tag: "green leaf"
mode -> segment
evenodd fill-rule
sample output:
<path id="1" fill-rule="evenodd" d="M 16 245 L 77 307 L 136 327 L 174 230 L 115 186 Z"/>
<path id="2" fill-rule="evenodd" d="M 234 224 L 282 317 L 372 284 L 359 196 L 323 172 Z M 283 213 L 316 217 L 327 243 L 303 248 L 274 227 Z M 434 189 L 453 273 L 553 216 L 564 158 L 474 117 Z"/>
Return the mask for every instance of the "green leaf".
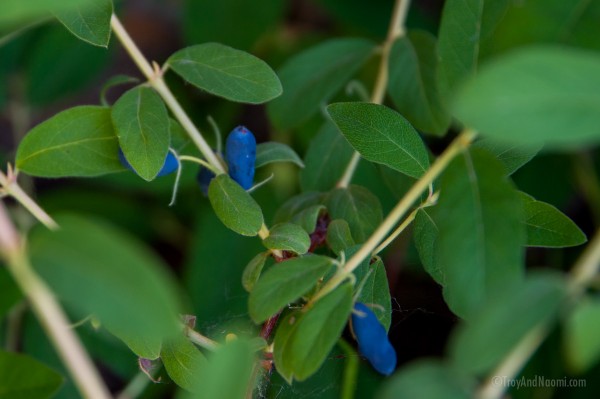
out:
<path id="1" fill-rule="evenodd" d="M 318 280 L 326 274 L 333 264 L 333 259 L 324 256 L 312 255 L 293 258 L 281 263 L 276 264 L 265 273 L 259 279 L 249 297 L 249 314 L 256 323 L 264 321 L 289 303 L 294 301 L 307 292 L 316 284 Z"/>
<path id="2" fill-rule="evenodd" d="M 227 227 L 241 235 L 252 236 L 257 235 L 263 224 L 263 217 L 261 208 L 251 196 L 240 186 L 227 175 L 221 174 L 213 179 L 210 184 L 208 193 L 210 202 L 217 216 L 223 223 Z"/>
<path id="3" fill-rule="evenodd" d="M 325 206 L 321 205 L 314 205 L 307 208 L 298 213 L 293 217 L 291 221 L 296 224 L 300 225 L 308 234 L 312 234 L 315 230 L 317 225 L 318 220 L 320 215 L 326 211 Z"/>
<path id="4" fill-rule="evenodd" d="M 127 160 L 139 176 L 148 181 L 153 180 L 161 169 L 165 161 L 168 151 L 170 142 L 169 119 L 166 108 L 160 96 L 150 87 L 138 86 L 128 91 L 117 100 L 112 109 L 112 119 L 119 141 L 120 146 Z"/>
<path id="5" fill-rule="evenodd" d="M 481 24 L 484 6 L 484 0 L 450 0 L 445 2 L 440 23 L 438 35 L 438 54 L 440 62 L 438 70 L 438 77 L 439 87 L 444 99 L 448 98 L 455 90 L 458 84 L 476 73 L 479 51 L 479 45 L 481 37 Z"/>
<path id="6" fill-rule="evenodd" d="M 304 164 L 300 158 L 292 148 L 284 144 L 275 142 L 265 142 L 257 145 L 256 154 L 255 169 L 271 163 L 278 162 L 291 162 L 302 168 L 304 167 Z"/>
<path id="7" fill-rule="evenodd" d="M 509 144 L 490 138 L 484 138 L 476 141 L 472 146 L 474 148 L 482 148 L 493 154 L 504 166 L 507 175 L 511 175 L 524 165 L 533 159 L 541 149 L 542 145 L 525 145 Z"/>
<path id="8" fill-rule="evenodd" d="M 466 83 L 458 94 L 454 106 L 455 114 L 461 121 L 485 135 L 506 141 L 521 143 L 536 143 L 543 142 L 550 146 L 581 145 L 600 141 L 600 134 L 597 128 L 600 123 L 600 78 L 597 72 L 600 67 L 600 56 L 595 53 L 561 47 L 540 46 L 520 49 L 504 56 L 486 65 L 475 78 Z"/>
<path id="9" fill-rule="evenodd" d="M 451 310 L 461 317 L 468 319 L 490 296 L 522 278 L 523 272 L 523 246 L 525 242 L 524 226 L 522 222 L 521 202 L 516 191 L 506 178 L 503 166 L 489 154 L 480 150 L 473 150 L 458 157 L 448 166 L 441 179 L 440 198 L 435 210 L 434 218 L 439 230 L 438 246 L 439 252 L 439 259 L 443 259 L 442 270 L 444 278 L 444 297 Z"/>
<path id="10" fill-rule="evenodd" d="M 310 207 L 321 203 L 324 194 L 317 192 L 304 192 L 292 197 L 285 202 L 278 210 L 274 218 L 274 222 L 278 223 L 290 221 L 296 215 L 302 211 Z"/>
<path id="11" fill-rule="evenodd" d="M 329 246 L 336 255 L 338 255 L 343 251 L 352 246 L 355 245 L 348 223 L 342 219 L 335 219 L 328 224 L 327 235 L 326 240 Z"/>
<path id="12" fill-rule="evenodd" d="M 279 129 L 285 129 L 297 126 L 317 112 L 321 106 L 346 84 L 349 79 L 356 73 L 372 54 L 374 49 L 374 44 L 368 40 L 360 39 L 333 39 L 308 49 L 289 59 L 278 72 L 284 89 L 283 95 L 268 105 L 267 109 L 271 120 Z"/>
<path id="13" fill-rule="evenodd" d="M 165 342 L 160 356 L 163 364 L 170 378 L 179 386 L 191 392 L 202 392 L 198 385 L 198 376 L 203 374 L 209 366 L 207 360 L 201 352 L 189 341 L 187 337 L 182 336 L 177 339 Z"/>
<path id="14" fill-rule="evenodd" d="M 600 12 L 600 2 L 581 0 L 577 1 L 543 0 L 529 0 L 518 5 L 509 0 L 497 0 L 489 3 L 494 8 L 503 7 L 502 3 L 510 3 L 507 11 L 495 28 L 490 38 L 482 43 L 481 56 L 489 57 L 504 53 L 510 49 L 532 44 L 555 43 L 565 46 L 600 50 L 600 43 L 596 40 L 599 32 L 597 18 Z M 488 8 L 487 3 L 484 10 L 484 25 L 486 22 L 486 12 Z M 485 37 L 486 26 L 482 26 L 482 37 Z"/>
<path id="15" fill-rule="evenodd" d="M 25 22 L 33 18 L 42 17 L 49 15 L 49 10 L 64 11 L 74 9 L 92 4 L 94 0 L 30 0 L 26 1 L 18 0 L 3 0 L 2 9 L 0 16 L 0 27 L 14 27 L 16 24 Z"/>
<path id="16" fill-rule="evenodd" d="M 258 254 L 247 264 L 243 272 L 242 279 L 242 284 L 247 292 L 251 292 L 260 276 L 267 259 L 270 255 L 270 251 L 266 251 Z"/>
<path id="17" fill-rule="evenodd" d="M 19 288 L 16 284 L 13 278 L 5 267 L 0 267 L 0 319 L 2 319 L 6 313 L 23 298 L 23 295 Z"/>
<path id="18" fill-rule="evenodd" d="M 112 0 L 97 0 L 80 7 L 54 12 L 57 19 L 72 33 L 80 39 L 93 45 L 104 47 L 108 47 L 111 31 L 111 25 L 110 25 L 113 8 Z"/>
<path id="19" fill-rule="evenodd" d="M 366 241 L 367 239 L 379 225 L 383 218 L 381 205 L 377 197 L 367 189 L 360 186 L 352 185 L 347 188 L 341 188 L 331 191 L 326 198 L 326 206 L 332 219 L 343 219 L 347 221 L 353 238 L 359 243 Z"/>
<path id="20" fill-rule="evenodd" d="M 113 129 L 110 117 L 110 109 L 96 106 L 79 106 L 64 111 L 39 124 L 30 131 L 21 142 L 18 148 L 16 156 L 16 165 L 19 170 L 32 176 L 47 177 L 66 177 L 70 176 L 85 177 L 91 177 L 124 170 L 118 159 L 118 142 Z"/>
<path id="21" fill-rule="evenodd" d="M 269 236 L 263 240 L 263 244 L 266 248 L 274 250 L 280 250 L 291 251 L 301 255 L 307 252 L 310 246 L 311 240 L 306 231 L 302 227 L 297 224 L 291 223 L 282 223 L 271 227 Z"/>
<path id="22" fill-rule="evenodd" d="M 441 362 L 436 360 L 419 360 L 408 365 L 386 381 L 377 399 L 417 398 L 434 399 L 467 399 L 473 397 L 469 389 L 469 383 L 455 371 Z"/>
<path id="23" fill-rule="evenodd" d="M 413 178 L 399 172 L 384 165 L 379 164 L 377 167 L 379 174 L 385 185 L 397 200 L 401 200 L 411 187 L 415 184 L 416 180 Z M 421 195 L 421 199 L 425 201 L 427 193 Z"/>
<path id="24" fill-rule="evenodd" d="M 204 43 L 179 50 L 168 59 L 167 63 L 173 70 L 189 83 L 214 95 L 238 102 L 256 104 L 264 103 L 280 95 L 282 91 L 281 84 L 277 76 L 269 66 L 262 60 L 248 53 L 217 43 Z"/>
<path id="25" fill-rule="evenodd" d="M 560 306 L 565 298 L 566 288 L 562 276 L 547 273 L 530 274 L 525 281 L 514 285 L 506 285 L 500 293 L 483 306 L 469 322 L 461 325 L 455 332 L 451 340 L 450 351 L 453 362 L 458 370 L 467 373 L 482 375 L 493 369 L 520 341 L 525 335 L 535 327 L 549 322 L 557 315 Z"/>
<path id="26" fill-rule="evenodd" d="M 0 399 L 42 399 L 51 398 L 57 391 L 63 382 L 62 376 L 52 369 L 27 355 L 0 351 Z"/>
<path id="27" fill-rule="evenodd" d="M 351 311 L 352 301 L 352 285 L 344 284 L 315 303 L 313 307 L 307 310 L 298 310 L 291 313 L 280 323 L 275 336 L 274 345 L 274 361 L 278 371 L 290 384 L 293 379 L 300 381 L 307 379 L 320 368 L 341 335 Z"/>
<path id="28" fill-rule="evenodd" d="M 192 376 L 194 387 L 194 396 L 186 396 L 186 398 L 192 399 L 207 399 L 224 398 L 239 399 L 247 397 L 247 391 L 249 387 L 254 385 L 253 376 L 253 367 L 255 363 L 254 349 L 251 341 L 244 339 L 238 338 L 219 347 L 209 356 L 207 367 L 203 368 L 201 372 Z"/>
<path id="29" fill-rule="evenodd" d="M 541 247 L 553 247 L 557 248 L 575 246 L 585 243 L 587 239 L 585 235 L 574 222 L 552 205 L 536 200 L 532 197 L 520 191 L 521 200 L 523 204 L 524 213 L 524 217 L 523 221 L 526 226 L 527 238 L 526 246 Z"/>
<path id="30" fill-rule="evenodd" d="M 303 191 L 327 191 L 333 188 L 342 176 L 354 152 L 353 149 L 344 137 L 340 133 L 334 124 L 328 120 L 323 125 L 317 134 L 311 141 L 305 156 L 305 168 L 300 171 L 300 185 Z"/>
<path id="31" fill-rule="evenodd" d="M 370 161 L 386 165 L 393 169 L 412 177 L 418 178 L 423 175 L 429 166 L 429 161 L 426 148 L 418 134 L 406 119 L 396 112 L 382 105 L 367 103 L 353 102 L 355 103 L 336 103 L 328 106 L 327 111 L 340 131 L 354 148 L 364 158 Z"/>
<path id="32" fill-rule="evenodd" d="M 144 338 L 154 342 L 179 331 L 177 316 L 180 306 L 173 278 L 167 272 L 161 261 L 134 239 L 115 228 L 93 218 L 65 214 L 56 218 L 61 228 L 55 232 L 44 229 L 36 230 L 30 239 L 29 246 L 32 263 L 35 269 L 59 297 L 80 313 L 95 315 L 109 330 L 126 332 L 128 336 Z"/>
<path id="33" fill-rule="evenodd" d="M 437 66 L 438 62 L 436 50 L 436 38 L 426 31 L 412 31 L 406 36 L 402 37 L 395 42 L 391 51 L 389 65 L 390 71 L 388 91 L 399 112 L 416 128 L 422 131 L 440 136 L 444 135 L 450 124 L 450 116 L 445 109 L 440 98 L 437 85 Z"/>
<path id="34" fill-rule="evenodd" d="M 380 323 L 385 327 L 387 332 L 391 324 L 391 299 L 389 285 L 384 264 L 378 256 L 373 263 L 368 260 L 360 265 L 354 272 L 357 282 L 362 285 L 360 293 L 355 301 L 369 305 L 375 305 L 372 309 Z M 361 247 L 357 247 L 353 251 L 346 254 L 346 259 L 348 259 Z"/>
<path id="35" fill-rule="evenodd" d="M 162 347 L 162 338 L 160 335 L 156 335 L 152 333 L 141 333 L 137 331 L 132 332 L 126 328 L 122 328 L 117 325 L 110 325 L 105 326 L 110 333 L 126 344 L 129 349 L 139 357 L 152 360 L 159 358 Z"/>
<path id="36" fill-rule="evenodd" d="M 100 94 L 100 101 L 102 105 L 106 106 L 110 105 L 106 97 L 107 94 L 110 89 L 117 86 L 129 84 L 139 83 L 139 80 L 140 79 L 126 75 L 120 74 L 111 77 L 106 81 L 102 87 Z"/>
<path id="37" fill-rule="evenodd" d="M 565 324 L 565 336 L 564 345 L 566 349 L 566 355 L 567 359 L 576 372 L 582 373 L 588 370 L 600 360 L 600 338 L 598 334 L 600 330 L 600 300 L 597 298 L 586 298 L 578 303 L 568 317 Z"/>
<path id="38" fill-rule="evenodd" d="M 437 247 L 439 236 L 439 229 L 431 214 L 431 211 L 426 208 L 420 208 L 415 217 L 413 234 L 415 245 L 422 263 L 424 270 L 439 284 L 444 286 L 444 277 L 442 268 L 439 262 L 439 252 Z"/>

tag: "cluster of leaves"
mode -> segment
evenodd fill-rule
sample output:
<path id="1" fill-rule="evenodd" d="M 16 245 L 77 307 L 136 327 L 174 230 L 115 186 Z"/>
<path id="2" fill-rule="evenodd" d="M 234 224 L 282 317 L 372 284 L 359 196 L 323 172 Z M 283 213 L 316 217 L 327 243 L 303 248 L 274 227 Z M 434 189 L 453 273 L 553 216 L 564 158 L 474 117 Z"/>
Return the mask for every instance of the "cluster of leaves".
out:
<path id="1" fill-rule="evenodd" d="M 383 207 L 378 196 L 362 185 L 338 186 L 355 151 L 400 198 L 415 181 L 424 179 L 436 159 L 426 142 L 449 136 L 453 121 L 478 131 L 483 136 L 457 155 L 431 184 L 430 195 L 414 207 L 414 243 L 425 271 L 441 286 L 447 306 L 465 322 L 454 331 L 448 349 L 449 361 L 427 360 L 405 367 L 385 386 L 379 397 L 470 397 L 477 381 L 490 373 L 532 329 L 540 325 L 548 327 L 562 317 L 568 360 L 574 371 L 582 374 L 596 364 L 600 353 L 596 332 L 599 308 L 597 293 L 574 296 L 565 274 L 544 272 L 525 273 L 525 247 L 568 247 L 583 244 L 587 238 L 569 218 L 553 206 L 518 190 L 510 177 L 543 149 L 574 148 L 599 141 L 599 54 L 578 49 L 555 46 L 534 46 L 505 54 L 479 68 L 479 61 L 496 54 L 487 41 L 503 29 L 501 22 L 509 6 L 507 1 L 447 0 L 437 38 L 426 31 L 413 30 L 395 40 L 390 52 L 388 93 L 393 107 L 345 98 L 339 93 L 377 54 L 377 44 L 367 39 L 331 39 L 294 55 L 275 74 L 267 64 L 248 53 L 212 42 L 182 49 L 169 57 L 161 71 L 171 70 L 193 86 L 230 101 L 252 104 L 267 103 L 268 118 L 278 131 L 299 129 L 315 120 L 321 125 L 302 162 L 292 149 L 279 143 L 259 144 L 256 167 L 279 161 L 291 161 L 303 167 L 299 175 L 302 192 L 286 201 L 276 213 L 266 235 L 265 216 L 259 203 L 224 172 L 212 180 L 207 193 L 215 215 L 227 228 L 242 236 L 260 236 L 264 249 L 252 257 L 239 278 L 249 293 L 247 311 L 256 325 L 279 319 L 274 335 L 262 337 L 273 343 L 273 359 L 277 372 L 290 384 L 310 378 L 322 367 L 342 335 L 356 301 L 372 305 L 379 322 L 389 331 L 391 320 L 391 299 L 382 258 L 368 255 L 335 289 L 316 301 L 310 301 L 346 264 L 383 222 Z M 103 222 L 75 215 L 62 215 L 58 233 L 37 229 L 29 237 L 29 253 L 34 267 L 67 306 L 80 316 L 92 315 L 142 359 L 160 360 L 172 380 L 187 391 L 214 398 L 224 376 L 234 381 L 256 380 L 255 358 L 266 342 L 239 339 L 220 347 L 210 360 L 180 332 L 187 329 L 175 316 L 189 308 L 165 265 L 135 240 Z M 154 181 L 170 148 L 179 154 L 189 140 L 151 81 L 128 90 L 111 106 L 78 106 L 62 112 L 33 128 L 19 144 L 15 163 L 20 172 L 39 177 L 90 177 L 125 171 L 118 158 L 119 147 L 141 179 Z M 113 4 L 107 0 L 81 12 L 55 12 L 58 19 L 77 37 L 94 45 L 108 45 Z M 30 359 L 2 353 L 0 365 L 20 361 L 24 369 L 38 368 L 42 396 L 56 389 L 61 380 Z M 248 387 L 237 383 L 224 385 L 233 391 L 224 397 L 242 397 Z M 326 116 L 318 113 L 326 103 Z"/>

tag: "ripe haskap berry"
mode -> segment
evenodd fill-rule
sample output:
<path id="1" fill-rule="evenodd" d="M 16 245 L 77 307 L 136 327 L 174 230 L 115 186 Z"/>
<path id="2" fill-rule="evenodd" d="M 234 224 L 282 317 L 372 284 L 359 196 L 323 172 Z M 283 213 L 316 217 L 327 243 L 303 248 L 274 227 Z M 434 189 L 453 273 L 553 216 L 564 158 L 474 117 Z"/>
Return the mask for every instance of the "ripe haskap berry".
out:
<path id="1" fill-rule="evenodd" d="M 360 353 L 364 355 L 378 372 L 385 375 L 390 375 L 394 370 L 396 366 L 396 353 L 389 341 L 385 329 L 371 309 L 364 304 L 356 302 L 354 306 L 355 312 L 352 313 L 352 327 L 357 340 Z"/>
<path id="2" fill-rule="evenodd" d="M 226 142 L 226 159 L 229 169 L 229 176 L 243 188 L 247 190 L 252 187 L 255 169 L 256 151 L 256 141 L 254 136 L 250 130 L 243 126 L 238 126 L 228 136 Z"/>
<path id="3" fill-rule="evenodd" d="M 179 162 L 173 153 L 169 151 L 166 157 L 162 167 L 156 177 L 167 175 L 177 170 L 179 166 Z M 131 171 L 136 172 L 131 165 L 126 159 L 124 154 L 120 148 L 119 150 L 118 156 L 122 165 Z"/>
<path id="4" fill-rule="evenodd" d="M 210 183 L 215 176 L 215 175 L 212 171 L 205 167 L 201 166 L 196 177 L 197 181 L 202 193 L 206 196 L 208 196 L 208 190 Z"/>

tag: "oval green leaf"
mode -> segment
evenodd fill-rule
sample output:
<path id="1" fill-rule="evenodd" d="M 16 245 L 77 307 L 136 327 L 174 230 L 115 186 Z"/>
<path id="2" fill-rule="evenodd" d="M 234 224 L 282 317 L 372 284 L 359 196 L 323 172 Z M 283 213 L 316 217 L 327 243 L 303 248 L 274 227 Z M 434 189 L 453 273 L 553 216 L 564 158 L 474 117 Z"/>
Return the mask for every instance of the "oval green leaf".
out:
<path id="1" fill-rule="evenodd" d="M 300 158 L 292 148 L 284 144 L 275 142 L 265 142 L 257 145 L 256 154 L 255 169 L 271 163 L 280 162 L 291 162 L 302 168 L 304 167 L 304 164 Z"/>
<path id="2" fill-rule="evenodd" d="M 112 0 L 97 0 L 73 9 L 69 9 L 55 12 L 57 18 L 71 33 L 80 39 L 90 44 L 102 47 L 108 47 L 111 31 L 111 26 L 110 24 L 113 11 L 113 7 Z"/>
<path id="3" fill-rule="evenodd" d="M 421 131 L 443 137 L 450 124 L 450 116 L 443 105 L 439 94 L 437 82 L 437 66 L 438 62 L 436 50 L 436 41 L 434 36 L 424 31 L 410 31 L 407 36 L 402 37 L 395 42 L 391 51 L 389 64 L 390 72 L 388 91 L 399 112 L 415 127 Z"/>
<path id="4" fill-rule="evenodd" d="M 165 161 L 169 147 L 170 141 L 169 118 L 167 110 L 160 96 L 150 87 L 138 86 L 128 91 L 117 100 L 112 109 L 112 119 L 118 138 L 120 146 L 127 160 L 139 176 L 148 181 L 153 180 L 161 169 Z"/>
<path id="5" fill-rule="evenodd" d="M 540 46 L 520 49 L 502 57 L 482 68 L 477 77 L 467 82 L 458 94 L 454 106 L 455 114 L 461 121 L 484 134 L 501 140 L 519 143 L 544 143 L 549 146 L 575 146 L 600 141 L 600 132 L 597 128 L 600 124 L 600 77 L 597 72 L 600 68 L 600 56 L 595 53 L 562 47 Z"/>
<path id="6" fill-rule="evenodd" d="M 16 398 L 39 399 L 48 399 L 54 396 L 63 382 L 62 376 L 52 369 L 40 362 L 27 355 L 0 351 L 0 399 L 12 399 Z"/>
<path id="7" fill-rule="evenodd" d="M 197 347 L 189 341 L 187 337 L 181 336 L 179 338 L 165 342 L 160 356 L 163 364 L 170 378 L 179 386 L 191 392 L 200 392 L 201 390 L 197 383 L 198 378 L 209 366 L 207 360 Z"/>
<path id="8" fill-rule="evenodd" d="M 507 175 L 511 175 L 524 165 L 533 159 L 541 149 L 542 145 L 523 145 L 506 143 L 490 138 L 483 138 L 472 144 L 472 148 L 482 148 L 493 154 L 504 166 Z"/>
<path id="9" fill-rule="evenodd" d="M 255 346 L 253 342 L 244 338 L 239 338 L 218 347 L 208 358 L 207 367 L 203 368 L 202 372 L 194 374 L 190 376 L 193 380 L 194 387 L 192 391 L 194 395 L 182 396 L 186 399 L 205 399 L 226 398 L 239 399 L 248 397 L 247 394 L 249 388 L 254 386 L 256 381 L 252 379 L 257 377 L 253 373 L 255 362 L 254 350 Z"/>
<path id="10" fill-rule="evenodd" d="M 439 60 L 438 77 L 439 87 L 445 101 L 455 90 L 457 85 L 467 78 L 475 74 L 479 55 L 479 45 L 481 38 L 481 29 L 484 5 L 484 0 L 448 0 L 444 4 L 438 35 L 438 54 Z"/>
<path id="11" fill-rule="evenodd" d="M 335 219 L 328 225 L 326 241 L 329 246 L 334 253 L 339 256 L 341 252 L 354 245 L 355 243 L 351 233 L 350 228 L 348 224 L 345 220 L 341 219 Z"/>
<path id="12" fill-rule="evenodd" d="M 129 330 L 113 324 L 104 326 L 112 334 L 128 346 L 128 348 L 140 358 L 154 360 L 160 357 L 160 353 L 162 348 L 162 337 L 159 335 L 143 333 L 141 335 L 139 331 L 134 331 L 133 333 Z"/>
<path id="13" fill-rule="evenodd" d="M 545 324 L 552 320 L 558 313 L 560 306 L 565 298 L 566 290 L 564 279 L 558 275 L 540 273 L 531 275 L 524 281 L 519 284 L 505 286 L 501 293 L 486 303 L 469 322 L 462 325 L 455 332 L 450 342 L 450 351 L 453 363 L 458 371 L 481 375 L 495 368 L 524 336 L 535 327 Z"/>
<path id="14" fill-rule="evenodd" d="M 65 11 L 74 9 L 92 4 L 95 0 L 31 0 L 27 1 L 17 0 L 3 0 L 2 7 L 2 13 L 0 13 L 0 27 L 4 27 L 15 28 L 18 23 L 30 22 L 34 18 L 50 16 L 49 10 L 60 11 Z"/>
<path id="15" fill-rule="evenodd" d="M 575 246 L 585 243 L 587 239 L 585 235 L 575 223 L 552 205 L 536 200 L 532 197 L 522 192 L 520 194 L 524 210 L 524 217 L 523 221 L 526 226 L 527 240 L 526 245 L 534 247 L 552 247 L 557 248 Z"/>
<path id="16" fill-rule="evenodd" d="M 429 161 L 426 147 L 418 134 L 409 122 L 398 113 L 382 105 L 367 103 L 354 102 L 350 103 L 336 103 L 328 106 L 327 111 L 340 131 L 348 141 L 362 157 L 372 162 L 383 164 L 409 176 L 417 178 L 423 175 L 429 166 Z"/>
<path id="17" fill-rule="evenodd" d="M 353 149 L 331 121 L 327 120 L 323 125 L 315 137 L 311 141 L 305 156 L 305 168 L 300 171 L 300 184 L 303 191 L 327 191 L 333 188 L 343 175 L 346 168 L 354 152 Z"/>
<path id="18" fill-rule="evenodd" d="M 439 284 L 444 285 L 444 278 L 441 266 L 439 260 L 439 252 L 437 248 L 439 236 L 439 230 L 436 222 L 432 216 L 431 211 L 426 208 L 420 208 L 417 213 L 414 222 L 413 236 L 416 248 L 422 263 L 424 270 Z"/>
<path id="19" fill-rule="evenodd" d="M 314 205 L 307 208 L 298 213 L 292 218 L 292 222 L 301 226 L 308 234 L 312 234 L 315 230 L 320 215 L 325 212 L 326 208 L 322 205 Z"/>
<path id="20" fill-rule="evenodd" d="M 258 254 L 247 264 L 243 272 L 242 277 L 242 284 L 244 288 L 247 292 L 251 292 L 260 276 L 267 259 L 270 255 L 270 251 L 266 251 Z"/>
<path id="21" fill-rule="evenodd" d="M 267 110 L 272 121 L 280 129 L 292 128 L 300 124 L 317 112 L 323 103 L 333 96 L 350 79 L 372 54 L 375 46 L 372 42 L 362 39 L 334 39 L 308 49 L 289 59 L 283 67 L 278 71 L 284 90 L 283 95 L 268 105 Z"/>
<path id="22" fill-rule="evenodd" d="M 380 323 L 385 327 L 386 331 L 390 329 L 392 313 L 391 300 L 389 285 L 384 264 L 381 258 L 377 257 L 372 264 L 370 261 L 363 262 L 354 272 L 357 281 L 359 285 L 360 293 L 355 301 L 369 305 L 376 305 L 372 309 Z M 347 260 L 354 253 L 347 253 L 346 258 Z M 357 252 L 357 248 L 352 252 Z"/>
<path id="23" fill-rule="evenodd" d="M 572 368 L 579 373 L 583 373 L 590 368 L 600 360 L 600 338 L 598 334 L 600 330 L 600 300 L 597 298 L 584 298 L 584 300 L 577 304 L 565 322 L 565 339 L 564 343 L 567 359 Z"/>
<path id="24" fill-rule="evenodd" d="M 214 95 L 238 102 L 256 104 L 264 103 L 280 95 L 282 91 L 281 84 L 276 74 L 265 62 L 250 54 L 218 43 L 206 43 L 185 48 L 175 53 L 168 59 L 167 64 L 178 74 L 189 83 Z"/>
<path id="25" fill-rule="evenodd" d="M 468 399 L 474 397 L 469 389 L 471 382 L 447 365 L 437 360 L 420 360 L 406 366 L 386 382 L 376 399 L 420 398 L 433 399 Z"/>
<path id="26" fill-rule="evenodd" d="M 100 220 L 74 215 L 64 215 L 56 218 L 61 228 L 55 232 L 44 229 L 36 230 L 30 239 L 29 246 L 32 263 L 35 269 L 61 299 L 82 314 L 93 314 L 111 331 L 123 331 L 129 336 L 149 339 L 154 342 L 179 331 L 177 314 L 179 313 L 180 303 L 173 278 L 166 272 L 167 268 L 146 248 L 129 236 Z"/>
<path id="27" fill-rule="evenodd" d="M 262 275 L 254 287 L 249 297 L 249 314 L 256 323 L 264 321 L 289 303 L 294 301 L 314 287 L 318 280 L 326 274 L 333 264 L 333 259 L 324 256 L 314 255 L 309 255 L 301 257 L 293 258 L 275 265 Z"/>
<path id="28" fill-rule="evenodd" d="M 525 229 L 522 223 L 521 202 L 515 189 L 506 178 L 503 166 L 488 153 L 480 150 L 465 153 L 455 159 L 448 167 L 441 178 L 440 197 L 438 204 L 432 211 L 440 233 L 437 242 L 444 280 L 444 297 L 451 310 L 463 318 L 468 318 L 484 303 L 487 298 L 511 284 L 523 278 L 523 246 L 525 242 Z"/>
<path id="29" fill-rule="evenodd" d="M 263 244 L 266 248 L 274 250 L 280 250 L 291 251 L 301 255 L 307 252 L 310 246 L 311 241 L 308 234 L 300 225 L 293 223 L 284 223 L 273 226 L 270 230 L 269 236 L 263 240 Z"/>
<path id="30" fill-rule="evenodd" d="M 222 221 L 225 226 L 241 235 L 250 236 L 255 236 L 261 228 L 263 223 L 263 217 L 261 208 L 251 196 L 238 184 L 227 175 L 221 174 L 213 179 L 209 186 L 208 194 L 210 202 L 218 218 Z"/>
<path id="31" fill-rule="evenodd" d="M 323 194 L 318 192 L 303 192 L 287 200 L 278 210 L 275 215 L 274 220 L 275 223 L 287 222 L 300 212 L 310 207 L 321 203 L 323 198 Z"/>
<path id="32" fill-rule="evenodd" d="M 378 198 L 367 189 L 360 186 L 352 185 L 347 188 L 342 188 L 336 189 L 329 193 L 326 199 L 326 206 L 332 219 L 344 219 L 348 223 L 352 235 L 358 244 L 367 240 L 368 238 L 379 225 L 382 220 L 383 216 L 382 208 Z"/>
<path id="33" fill-rule="evenodd" d="M 125 170 L 118 160 L 118 142 L 110 118 L 110 109 L 96 106 L 79 106 L 64 111 L 39 124 L 28 133 L 19 145 L 16 156 L 16 165 L 19 170 L 32 176 L 47 177 L 91 177 Z"/>
<path id="34" fill-rule="evenodd" d="M 274 341 L 274 359 L 278 372 L 290 383 L 294 380 L 303 381 L 316 372 L 321 366 L 338 340 L 346 324 L 351 311 L 352 303 L 352 285 L 344 284 L 315 303 L 313 307 L 307 310 L 298 310 L 291 313 L 279 324 Z"/>

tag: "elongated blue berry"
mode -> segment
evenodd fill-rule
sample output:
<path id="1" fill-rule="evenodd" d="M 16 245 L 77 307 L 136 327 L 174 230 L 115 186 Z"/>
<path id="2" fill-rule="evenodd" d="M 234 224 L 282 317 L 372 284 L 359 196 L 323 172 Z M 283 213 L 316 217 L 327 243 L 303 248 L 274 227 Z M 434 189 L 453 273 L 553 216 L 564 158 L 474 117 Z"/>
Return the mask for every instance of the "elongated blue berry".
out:
<path id="1" fill-rule="evenodd" d="M 169 151 L 166 157 L 163 165 L 156 177 L 167 175 L 177 170 L 179 166 L 179 162 L 173 153 Z M 130 164 L 125 157 L 125 156 L 121 149 L 119 149 L 118 157 L 122 165 L 131 171 L 135 172 L 134 168 Z"/>
<path id="2" fill-rule="evenodd" d="M 390 375 L 395 369 L 397 360 L 395 351 L 393 347 L 390 343 L 385 329 L 371 309 L 364 304 L 356 302 L 354 306 L 355 312 L 352 313 L 352 327 L 357 340 L 360 353 L 366 357 L 374 368 L 380 373 L 386 375 Z"/>
<path id="3" fill-rule="evenodd" d="M 238 126 L 228 136 L 226 142 L 226 159 L 229 169 L 229 176 L 243 188 L 247 189 L 252 188 L 255 169 L 256 151 L 256 141 L 254 136 L 250 130 L 243 126 Z"/>
<path id="4" fill-rule="evenodd" d="M 201 166 L 196 177 L 199 186 L 204 196 L 208 196 L 208 186 L 209 188 L 210 183 L 215 176 L 215 175 L 212 171 L 205 167 Z"/>

